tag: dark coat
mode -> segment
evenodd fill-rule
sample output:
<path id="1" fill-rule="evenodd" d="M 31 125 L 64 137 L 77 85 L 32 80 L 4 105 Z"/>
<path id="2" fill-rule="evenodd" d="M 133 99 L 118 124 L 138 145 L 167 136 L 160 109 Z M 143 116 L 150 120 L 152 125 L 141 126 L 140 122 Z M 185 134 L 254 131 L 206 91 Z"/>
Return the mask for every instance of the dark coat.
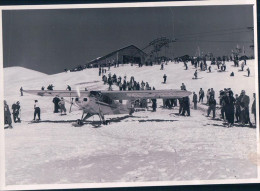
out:
<path id="1" fill-rule="evenodd" d="M 197 94 L 194 94 L 193 97 L 193 102 L 198 102 L 197 98 Z"/>

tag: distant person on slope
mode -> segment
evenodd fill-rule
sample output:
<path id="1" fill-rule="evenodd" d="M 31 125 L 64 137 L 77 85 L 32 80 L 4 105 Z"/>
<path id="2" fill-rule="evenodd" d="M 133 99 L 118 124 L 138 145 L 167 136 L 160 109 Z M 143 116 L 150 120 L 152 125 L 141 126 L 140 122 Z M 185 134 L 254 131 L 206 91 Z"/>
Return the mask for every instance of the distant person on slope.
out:
<path id="1" fill-rule="evenodd" d="M 22 97 L 23 95 L 23 88 L 21 86 L 20 91 Z"/>
<path id="2" fill-rule="evenodd" d="M 182 83 L 181 88 L 181 90 L 186 90 L 186 87 L 184 83 Z"/>
<path id="3" fill-rule="evenodd" d="M 68 84 L 66 90 L 71 91 L 71 88 Z"/>

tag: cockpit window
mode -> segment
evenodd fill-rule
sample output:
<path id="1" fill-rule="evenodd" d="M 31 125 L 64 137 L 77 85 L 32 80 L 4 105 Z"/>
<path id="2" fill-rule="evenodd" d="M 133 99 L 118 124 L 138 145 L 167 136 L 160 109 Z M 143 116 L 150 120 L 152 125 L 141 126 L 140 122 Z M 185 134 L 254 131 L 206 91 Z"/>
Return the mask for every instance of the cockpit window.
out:
<path id="1" fill-rule="evenodd" d="M 88 98 L 83 98 L 83 101 L 87 102 L 88 100 Z"/>

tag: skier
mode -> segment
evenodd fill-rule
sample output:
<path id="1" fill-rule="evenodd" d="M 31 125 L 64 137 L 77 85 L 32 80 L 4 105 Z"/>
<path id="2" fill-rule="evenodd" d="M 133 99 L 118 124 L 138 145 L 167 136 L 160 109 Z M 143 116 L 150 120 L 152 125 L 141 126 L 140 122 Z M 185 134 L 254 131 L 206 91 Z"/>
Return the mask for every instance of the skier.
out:
<path id="1" fill-rule="evenodd" d="M 209 104 L 207 116 L 208 118 L 212 110 L 213 112 L 213 120 L 215 117 L 216 105 L 216 101 L 213 96 L 210 96 L 208 103 Z"/>
<path id="2" fill-rule="evenodd" d="M 58 113 L 59 111 L 58 112 L 59 108 L 59 104 L 60 100 L 57 94 L 56 97 L 53 98 L 54 108 L 54 113 Z"/>
<path id="3" fill-rule="evenodd" d="M 167 77 L 165 73 L 163 77 L 164 81 L 163 83 L 165 84 L 167 79 Z"/>
<path id="4" fill-rule="evenodd" d="M 20 91 L 22 97 L 23 95 L 23 88 L 21 86 Z"/>
<path id="5" fill-rule="evenodd" d="M 201 101 L 203 104 L 204 92 L 202 88 L 201 89 L 200 87 L 199 96 L 199 103 Z"/>
<path id="6" fill-rule="evenodd" d="M 41 88 L 42 92 L 45 88 L 43 85 Z"/>
<path id="7" fill-rule="evenodd" d="M 209 66 L 208 69 L 211 74 L 211 66 Z"/>
<path id="8" fill-rule="evenodd" d="M 11 115 L 8 104 L 7 103 L 5 99 L 4 101 L 4 124 L 8 124 L 8 128 L 13 128 L 12 123 Z"/>
<path id="9" fill-rule="evenodd" d="M 38 116 L 38 120 L 42 120 L 40 118 L 40 109 L 39 105 L 38 100 L 35 100 L 34 109 L 34 120 L 33 118 L 34 122 L 37 114 Z"/>
<path id="10" fill-rule="evenodd" d="M 194 91 L 193 93 L 193 97 L 194 109 L 197 110 L 197 101 L 198 103 L 197 96 L 197 95 Z"/>
<path id="11" fill-rule="evenodd" d="M 60 108 L 61 114 L 62 115 L 64 111 L 64 115 L 66 115 L 66 111 L 64 98 L 62 96 L 61 99 L 58 104 Z"/>

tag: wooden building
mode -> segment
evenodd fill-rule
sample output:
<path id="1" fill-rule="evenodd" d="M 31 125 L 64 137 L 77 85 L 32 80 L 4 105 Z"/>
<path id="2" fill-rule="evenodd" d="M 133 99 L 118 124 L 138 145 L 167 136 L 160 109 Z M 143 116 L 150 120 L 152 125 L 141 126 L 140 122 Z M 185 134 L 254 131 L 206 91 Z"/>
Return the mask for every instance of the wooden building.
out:
<path id="1" fill-rule="evenodd" d="M 96 58 L 85 65 L 84 68 L 89 68 L 102 66 L 106 66 L 110 65 L 111 66 L 115 64 L 119 64 L 138 63 L 142 63 L 144 64 L 147 54 L 145 53 L 140 49 L 133 45 L 131 45 L 126 47 L 125 47 L 110 53 L 104 56 Z"/>

